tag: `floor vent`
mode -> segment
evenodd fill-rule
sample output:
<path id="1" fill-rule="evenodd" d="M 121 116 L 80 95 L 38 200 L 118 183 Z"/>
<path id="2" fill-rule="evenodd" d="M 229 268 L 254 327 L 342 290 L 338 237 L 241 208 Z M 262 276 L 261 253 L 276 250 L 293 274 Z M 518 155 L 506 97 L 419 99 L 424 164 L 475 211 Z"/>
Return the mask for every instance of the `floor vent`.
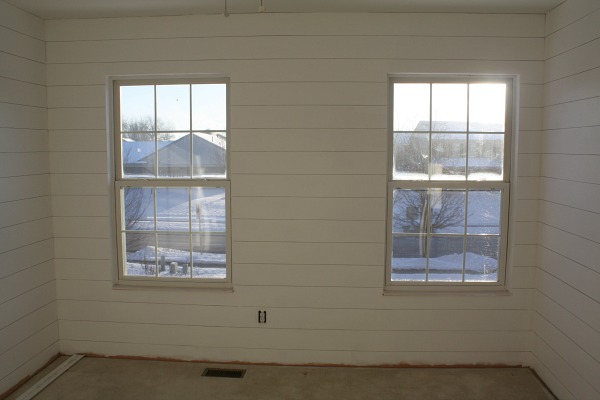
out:
<path id="1" fill-rule="evenodd" d="M 243 378 L 244 374 L 245 374 L 246 370 L 238 369 L 226 369 L 210 368 L 206 368 L 201 376 L 212 377 L 237 378 Z"/>

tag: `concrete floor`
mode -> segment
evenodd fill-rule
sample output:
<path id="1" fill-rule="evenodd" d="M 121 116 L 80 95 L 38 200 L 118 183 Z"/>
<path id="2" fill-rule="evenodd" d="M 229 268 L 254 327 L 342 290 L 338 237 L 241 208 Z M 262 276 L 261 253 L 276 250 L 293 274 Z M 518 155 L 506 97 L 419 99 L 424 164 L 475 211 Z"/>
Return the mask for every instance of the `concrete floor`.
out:
<path id="1" fill-rule="evenodd" d="M 546 400 L 555 399 L 532 372 L 525 368 L 364 368 L 296 367 L 249 365 L 229 365 L 177 362 L 93 358 L 85 357 L 38 395 L 34 400 L 131 399 L 149 400 L 158 399 L 203 399 L 220 400 L 303 399 L 372 399 L 417 400 L 454 399 L 466 400 L 475 399 Z M 242 379 L 201 377 L 205 367 L 246 369 L 246 374 Z M 13 400 L 48 372 L 64 361 L 68 357 L 62 357 L 6 399 Z"/>

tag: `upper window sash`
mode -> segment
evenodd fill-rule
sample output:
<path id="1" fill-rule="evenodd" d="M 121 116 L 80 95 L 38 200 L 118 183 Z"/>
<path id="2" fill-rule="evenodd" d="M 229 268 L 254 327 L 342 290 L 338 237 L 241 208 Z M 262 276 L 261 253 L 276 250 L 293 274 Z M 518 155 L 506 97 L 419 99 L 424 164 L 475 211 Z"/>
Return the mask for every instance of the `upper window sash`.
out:
<path id="1" fill-rule="evenodd" d="M 391 181 L 510 181 L 510 159 L 512 144 L 512 106 L 513 80 L 508 78 L 418 78 L 390 78 L 390 117 L 389 176 Z"/>
<path id="2" fill-rule="evenodd" d="M 229 180 L 228 162 L 229 158 L 229 80 L 225 78 L 208 78 L 204 79 L 161 79 L 153 80 L 141 79 L 113 80 L 113 115 L 115 175 L 116 180 L 158 180 L 162 179 L 211 180 Z"/>

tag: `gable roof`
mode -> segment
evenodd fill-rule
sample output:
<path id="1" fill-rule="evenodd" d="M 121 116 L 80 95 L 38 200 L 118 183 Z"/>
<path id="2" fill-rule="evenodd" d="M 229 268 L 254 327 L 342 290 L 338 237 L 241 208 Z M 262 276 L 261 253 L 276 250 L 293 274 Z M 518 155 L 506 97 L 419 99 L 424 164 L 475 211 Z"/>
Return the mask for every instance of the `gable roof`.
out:
<path id="1" fill-rule="evenodd" d="M 197 133 L 193 133 L 190 140 L 190 133 L 174 141 L 159 141 L 158 159 L 159 165 L 173 167 L 188 167 L 190 163 L 190 141 L 192 142 L 192 154 L 194 158 L 194 163 L 201 164 L 204 168 L 215 167 L 222 167 L 225 162 L 225 148 L 208 140 Z M 154 162 L 154 151 L 153 151 L 133 162 L 137 163 L 150 164 Z"/>
<path id="2" fill-rule="evenodd" d="M 435 120 L 431 122 L 433 126 L 432 131 L 455 132 L 466 132 L 466 121 L 437 121 Z M 499 133 L 504 132 L 503 125 L 499 123 L 487 123 L 471 121 L 469 123 L 469 132 L 497 132 Z M 428 132 L 430 127 L 430 122 L 421 120 L 414 129 L 414 131 Z"/>

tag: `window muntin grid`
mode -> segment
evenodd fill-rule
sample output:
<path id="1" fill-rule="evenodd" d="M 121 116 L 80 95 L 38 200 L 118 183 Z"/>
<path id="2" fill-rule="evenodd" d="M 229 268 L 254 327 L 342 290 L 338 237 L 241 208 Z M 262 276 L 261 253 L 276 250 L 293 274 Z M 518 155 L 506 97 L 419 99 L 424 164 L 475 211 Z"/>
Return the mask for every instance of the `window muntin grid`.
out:
<path id="1" fill-rule="evenodd" d="M 391 281 L 404 282 L 416 281 L 421 282 L 497 282 L 499 271 L 501 232 L 502 189 L 468 189 L 416 188 L 414 189 L 393 189 L 392 200 L 392 248 Z M 476 208 L 482 212 L 476 213 L 470 212 L 470 208 Z"/>
<path id="2" fill-rule="evenodd" d="M 190 282 L 218 285 L 231 282 L 229 201 L 227 104 L 228 82 L 225 78 L 211 79 L 172 79 L 114 81 L 113 87 L 115 163 L 115 197 L 117 224 L 118 279 L 130 283 L 160 281 L 185 286 Z"/>
<path id="3" fill-rule="evenodd" d="M 507 125 L 506 120 L 507 82 L 461 83 L 452 82 L 404 83 L 393 82 L 393 89 L 392 180 L 417 180 L 440 181 L 448 180 L 503 181 L 505 173 L 504 162 L 507 155 L 506 150 Z M 490 99 L 485 98 L 486 93 Z"/>
<path id="4" fill-rule="evenodd" d="M 504 284 L 507 247 L 508 211 L 512 117 L 512 79 L 412 78 L 391 78 L 391 96 L 390 181 L 388 188 L 388 200 L 387 287 L 428 286 L 496 286 Z M 440 208 L 458 220 L 446 226 L 440 223 Z M 407 193 L 420 200 L 415 204 L 409 204 Z M 492 93 L 492 100 L 483 98 L 486 90 Z M 490 218 L 495 220 L 493 230 L 489 230 Z M 495 209 L 482 215 L 483 207 Z M 494 198 L 493 202 L 486 201 L 485 196 Z M 452 198 L 463 198 L 453 202 Z"/>

